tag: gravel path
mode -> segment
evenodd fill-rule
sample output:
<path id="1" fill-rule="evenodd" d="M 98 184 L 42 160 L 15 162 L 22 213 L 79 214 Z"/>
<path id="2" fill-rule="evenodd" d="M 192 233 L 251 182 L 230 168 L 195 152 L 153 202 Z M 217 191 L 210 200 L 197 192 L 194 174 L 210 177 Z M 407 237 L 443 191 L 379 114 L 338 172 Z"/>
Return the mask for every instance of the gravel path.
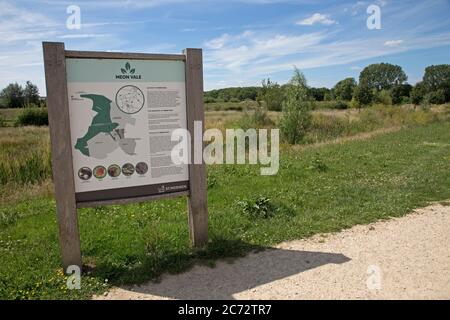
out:
<path id="1" fill-rule="evenodd" d="M 150 282 L 142 285 L 125 288 L 116 288 L 96 299 L 344 299 L 450 299 L 450 207 L 437 204 L 417 211 L 404 217 L 351 228 L 335 234 L 318 235 L 308 239 L 283 243 L 273 248 L 237 259 L 232 262 L 219 261 L 214 268 L 196 266 L 186 273 L 175 275 L 165 275 L 159 283 Z"/>

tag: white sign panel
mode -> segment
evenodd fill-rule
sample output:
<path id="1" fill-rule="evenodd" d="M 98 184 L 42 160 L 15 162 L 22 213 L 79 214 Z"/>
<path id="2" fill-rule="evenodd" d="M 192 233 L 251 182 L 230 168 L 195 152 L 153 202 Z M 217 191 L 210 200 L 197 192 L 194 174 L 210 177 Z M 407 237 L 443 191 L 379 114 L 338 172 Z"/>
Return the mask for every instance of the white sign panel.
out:
<path id="1" fill-rule="evenodd" d="M 188 181 L 188 165 L 174 165 L 171 160 L 171 149 L 177 142 L 170 141 L 173 129 L 186 128 L 185 66 L 183 61 L 126 60 L 120 59 L 81 59 L 67 58 L 66 62 L 73 163 L 75 182 L 75 189 L 77 193 L 152 185 L 159 185 L 164 189 L 164 184 Z M 158 190 L 160 193 L 168 190 Z"/>

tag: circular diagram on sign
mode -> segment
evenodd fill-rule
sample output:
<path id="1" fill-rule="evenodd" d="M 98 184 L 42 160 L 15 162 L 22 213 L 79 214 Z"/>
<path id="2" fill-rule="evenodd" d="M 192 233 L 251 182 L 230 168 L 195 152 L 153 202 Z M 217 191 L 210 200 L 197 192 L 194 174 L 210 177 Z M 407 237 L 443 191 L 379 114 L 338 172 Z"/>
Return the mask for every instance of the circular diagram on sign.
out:
<path id="1" fill-rule="evenodd" d="M 132 114 L 136 113 L 140 111 L 144 105 L 145 99 L 144 95 L 141 90 L 137 87 L 132 85 L 128 85 L 119 89 L 119 90 L 116 94 L 116 103 L 119 109 L 123 112 L 128 114 Z"/>

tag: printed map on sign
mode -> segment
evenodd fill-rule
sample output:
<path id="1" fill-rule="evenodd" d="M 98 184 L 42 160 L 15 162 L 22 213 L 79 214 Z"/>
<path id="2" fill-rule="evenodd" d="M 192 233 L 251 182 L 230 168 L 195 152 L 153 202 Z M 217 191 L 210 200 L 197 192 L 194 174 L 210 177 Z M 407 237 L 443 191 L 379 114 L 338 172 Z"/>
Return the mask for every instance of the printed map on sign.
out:
<path id="1" fill-rule="evenodd" d="M 130 113 L 125 113 L 119 109 L 118 105 L 108 98 L 102 95 L 94 94 L 81 94 L 79 97 L 92 100 L 92 109 L 96 114 L 92 119 L 89 127 L 84 136 L 78 138 L 74 148 L 86 156 L 98 159 L 104 159 L 112 152 L 118 148 L 122 149 L 127 155 L 134 155 L 136 146 L 136 138 L 127 138 L 126 125 L 134 125 L 136 121 Z"/>
<path id="2" fill-rule="evenodd" d="M 172 132 L 179 128 L 187 128 L 186 108 L 185 61 L 139 60 L 76 58 L 66 58 L 67 90 L 69 107 L 73 171 L 76 192 L 85 199 L 97 199 L 95 195 L 88 195 L 84 193 L 127 188 L 146 186 L 153 186 L 155 193 L 170 192 L 172 183 L 179 183 L 181 189 L 186 191 L 188 178 L 188 164 L 179 165 L 172 162 L 170 154 L 177 142 L 171 140 Z M 148 195 L 149 189 L 144 189 L 141 194 Z"/>

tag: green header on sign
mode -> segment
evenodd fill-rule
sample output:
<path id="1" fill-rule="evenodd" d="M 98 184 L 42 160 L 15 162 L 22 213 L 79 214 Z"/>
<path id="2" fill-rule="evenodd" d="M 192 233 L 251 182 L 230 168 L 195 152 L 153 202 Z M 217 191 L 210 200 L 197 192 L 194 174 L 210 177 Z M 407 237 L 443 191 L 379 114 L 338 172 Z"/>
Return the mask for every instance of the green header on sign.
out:
<path id="1" fill-rule="evenodd" d="M 66 58 L 67 82 L 121 82 L 125 81 L 136 82 L 185 82 L 185 63 L 181 61 L 151 60 L 137 60 L 115 59 L 86 59 Z"/>

